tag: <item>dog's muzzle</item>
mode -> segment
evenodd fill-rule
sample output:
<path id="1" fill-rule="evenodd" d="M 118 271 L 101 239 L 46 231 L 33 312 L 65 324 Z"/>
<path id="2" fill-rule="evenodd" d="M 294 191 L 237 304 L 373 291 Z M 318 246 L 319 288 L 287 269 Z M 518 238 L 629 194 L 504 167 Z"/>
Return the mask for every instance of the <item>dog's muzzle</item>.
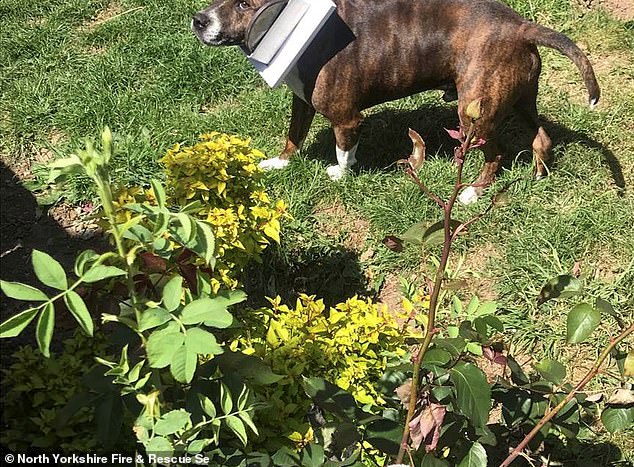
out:
<path id="1" fill-rule="evenodd" d="M 208 11 L 203 10 L 195 14 L 192 19 L 191 28 L 196 37 L 204 44 L 210 46 L 215 46 L 228 44 L 230 42 L 222 34 L 222 25 L 215 11 L 214 10 Z"/>

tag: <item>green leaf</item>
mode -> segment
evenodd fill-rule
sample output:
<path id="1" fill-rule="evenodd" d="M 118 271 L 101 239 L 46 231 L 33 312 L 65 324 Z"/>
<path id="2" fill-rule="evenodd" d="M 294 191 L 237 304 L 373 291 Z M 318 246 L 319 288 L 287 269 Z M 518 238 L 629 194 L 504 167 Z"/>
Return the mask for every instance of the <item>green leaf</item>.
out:
<path id="1" fill-rule="evenodd" d="M 201 298 L 187 304 L 182 311 L 181 319 L 184 324 L 199 324 L 204 321 L 205 325 L 218 328 L 227 328 L 233 323 L 233 317 L 226 309 L 227 307 L 226 302 L 218 297 L 212 298 Z"/>
<path id="2" fill-rule="evenodd" d="M 423 363 L 431 364 L 438 366 L 443 366 L 447 364 L 451 359 L 451 354 L 447 351 L 438 347 L 434 347 L 434 348 L 427 350 L 423 358 Z"/>
<path id="3" fill-rule="evenodd" d="M 168 229 L 169 225 L 170 216 L 169 212 L 160 212 L 156 214 L 156 218 L 154 222 L 153 234 L 155 237 L 159 237 Z M 162 248 L 158 248 L 155 242 L 154 246 L 156 250 L 160 250 Z M 155 241 L 159 239 L 155 239 Z"/>
<path id="4" fill-rule="evenodd" d="M 225 374 L 232 372 L 237 374 L 243 378 L 258 385 L 269 385 L 277 382 L 284 378 L 284 376 L 273 373 L 270 367 L 259 358 L 251 355 L 247 355 L 240 352 L 225 351 L 224 353 L 215 357 L 214 361 Z"/>
<path id="5" fill-rule="evenodd" d="M 543 286 L 537 301 L 539 306 L 549 300 L 559 298 L 567 298 L 579 295 L 583 292 L 583 285 L 580 280 L 570 275 L 559 275 L 548 282 Z"/>
<path id="6" fill-rule="evenodd" d="M 154 427 L 154 433 L 163 436 L 172 434 L 182 430 L 191 424 L 190 414 L 182 408 L 177 410 L 173 410 L 163 415 L 156 423 Z"/>
<path id="7" fill-rule="evenodd" d="M 97 423 L 97 434 L 105 449 L 112 449 L 119 436 L 122 427 L 124 410 L 122 399 L 118 393 L 110 392 L 101 401 L 95 408 L 95 420 Z"/>
<path id="8" fill-rule="evenodd" d="M 294 467 L 298 466 L 300 461 L 299 456 L 296 452 L 285 446 L 283 446 L 271 456 L 272 461 L 276 467 Z"/>
<path id="9" fill-rule="evenodd" d="M 474 295 L 467 306 L 466 312 L 465 312 L 468 317 L 472 317 L 477 313 L 475 313 L 478 309 L 480 305 L 480 302 L 478 297 Z"/>
<path id="10" fill-rule="evenodd" d="M 331 412 L 348 421 L 353 421 L 363 414 L 357 406 L 354 397 L 348 392 L 329 382 L 324 379 L 315 377 L 311 378 L 304 377 L 302 381 L 302 385 L 306 393 L 319 407 L 328 412 Z"/>
<path id="11" fill-rule="evenodd" d="M 426 244 L 431 245 L 440 244 L 444 242 L 444 221 L 440 221 L 433 224 L 427 228 L 423 234 L 422 241 Z M 452 219 L 450 221 L 450 228 L 452 232 L 456 230 L 462 223 L 459 221 Z"/>
<path id="12" fill-rule="evenodd" d="M 161 208 L 165 207 L 166 200 L 166 196 L 165 191 L 161 183 L 157 179 L 152 179 L 150 182 L 155 197 L 157 201 L 158 206 Z"/>
<path id="13" fill-rule="evenodd" d="M 466 346 L 465 350 L 470 353 L 474 355 L 481 356 L 483 355 L 483 351 L 481 345 L 475 342 L 468 342 Z"/>
<path id="14" fill-rule="evenodd" d="M 132 225 L 128 230 L 123 233 L 124 238 L 133 240 L 143 244 L 151 244 L 153 241 L 153 236 L 151 231 L 145 227 L 141 225 Z"/>
<path id="15" fill-rule="evenodd" d="M 211 419 L 215 418 L 217 414 L 216 409 L 212 401 L 206 396 L 204 394 L 198 393 L 197 395 L 199 399 L 203 410 Z"/>
<path id="16" fill-rule="evenodd" d="M 174 228 L 172 232 L 173 236 L 177 241 L 185 246 L 191 246 L 189 243 L 195 240 L 196 232 L 196 224 L 193 218 L 187 214 L 183 213 L 178 213 L 173 215 L 181 226 Z"/>
<path id="17" fill-rule="evenodd" d="M 195 244 L 189 245 L 189 249 L 204 259 L 206 263 L 212 267 L 215 265 L 215 238 L 210 225 L 202 221 L 196 221 L 197 229 L 196 231 Z"/>
<path id="18" fill-rule="evenodd" d="M 456 356 L 460 355 L 464 350 L 466 345 L 466 341 L 460 337 L 453 338 L 437 338 L 432 341 L 437 347 L 447 350 L 451 355 Z"/>
<path id="19" fill-rule="evenodd" d="M 566 375 L 566 370 L 564 365 L 559 362 L 555 360 L 545 359 L 540 362 L 534 365 L 535 368 L 544 379 L 558 385 L 562 383 Z"/>
<path id="20" fill-rule="evenodd" d="M 45 306 L 39 317 L 36 332 L 36 337 L 39 349 L 46 358 L 50 357 L 50 347 L 51 339 L 53 334 L 55 318 L 55 309 L 53 303 L 49 302 Z"/>
<path id="21" fill-rule="evenodd" d="M 80 160 L 77 155 L 74 154 L 69 157 L 56 160 L 47 165 L 50 170 L 49 175 L 47 183 L 52 183 L 56 181 L 60 176 L 72 173 L 80 173 L 84 171 L 83 167 Z"/>
<path id="22" fill-rule="evenodd" d="M 146 346 L 149 363 L 152 368 L 163 368 L 171 364 L 175 352 L 183 345 L 185 337 L 178 329 L 178 325 L 174 323 L 175 326 L 169 326 L 164 329 L 158 330 L 153 332 L 148 339 Z"/>
<path id="23" fill-rule="evenodd" d="M 456 389 L 456 399 L 458 407 L 462 413 L 469 418 L 476 427 L 484 427 L 487 423 L 491 406 L 491 388 L 487 382 L 485 374 L 476 366 L 470 363 L 459 362 L 455 367 L 450 370 L 450 378 Z"/>
<path id="24" fill-rule="evenodd" d="M 0 288 L 4 294 L 11 298 L 26 301 L 48 301 L 49 299 L 45 293 L 34 287 L 17 282 L 11 282 L 0 280 Z"/>
<path id="25" fill-rule="evenodd" d="M 230 414 L 233 407 L 233 404 L 230 392 L 227 386 L 223 383 L 221 383 L 220 392 L 220 396 L 221 408 L 224 414 Z"/>
<path id="26" fill-rule="evenodd" d="M 204 448 L 211 444 L 213 440 L 211 439 L 198 439 L 193 441 L 188 445 L 187 449 L 187 453 L 190 454 L 197 454 L 202 452 Z"/>
<path id="27" fill-rule="evenodd" d="M 142 312 L 140 320 L 138 329 L 140 332 L 160 326 L 165 323 L 171 320 L 172 318 L 171 314 L 167 310 L 160 308 L 149 308 Z"/>
<path id="28" fill-rule="evenodd" d="M 391 455 L 395 455 L 398 453 L 403 431 L 403 428 L 400 423 L 383 417 L 382 419 L 373 421 L 366 426 L 364 440 L 371 444 L 374 447 L 384 453 Z"/>
<path id="29" fill-rule="evenodd" d="M 479 443 L 475 442 L 471 447 L 469 451 L 466 456 L 462 459 L 458 465 L 458 467 L 487 467 L 487 455 L 485 450 L 483 446 Z"/>
<path id="30" fill-rule="evenodd" d="M 481 316 L 494 314 L 497 310 L 498 306 L 497 302 L 493 301 L 485 301 L 487 302 L 482 302 L 479 306 L 476 313 L 477 316 Z"/>
<path id="31" fill-rule="evenodd" d="M 210 355 L 217 355 L 222 353 L 223 351 L 222 347 L 218 344 L 214 335 L 209 332 L 199 328 L 189 328 L 185 337 L 185 345 L 187 346 L 188 350 L 197 354 Z"/>
<path id="32" fill-rule="evenodd" d="M 170 370 L 175 379 L 182 383 L 189 383 L 192 381 L 197 365 L 197 354 L 189 349 L 186 345 L 183 345 L 177 349 L 172 358 Z"/>
<path id="33" fill-rule="evenodd" d="M 618 318 L 618 315 L 612 306 L 609 302 L 600 298 L 596 298 L 595 303 L 595 308 L 601 313 L 609 314 L 610 315 Z"/>
<path id="34" fill-rule="evenodd" d="M 238 417 L 233 415 L 229 415 L 225 420 L 226 424 L 236 435 L 242 443 L 242 444 L 246 446 L 248 440 L 245 427 L 242 421 Z"/>
<path id="35" fill-rule="evenodd" d="M 435 457 L 430 453 L 427 453 L 423 458 L 421 465 L 421 467 L 449 467 L 449 465 L 445 460 L 439 459 Z"/>
<path id="36" fill-rule="evenodd" d="M 567 319 L 567 342 L 573 344 L 581 342 L 591 335 L 600 322 L 600 313 L 596 310 L 586 303 L 578 303 L 569 313 Z"/>
<path id="37" fill-rule="evenodd" d="M 601 414 L 601 420 L 606 429 L 611 433 L 622 431 L 632 427 L 634 420 L 634 407 L 624 408 L 618 407 L 606 407 Z"/>
<path id="38" fill-rule="evenodd" d="M 163 304 L 167 310 L 171 312 L 177 309 L 180 304 L 181 297 L 182 293 L 182 286 L 183 280 L 182 276 L 177 275 L 171 279 L 166 284 L 163 289 L 162 296 Z"/>
<path id="39" fill-rule="evenodd" d="M 529 379 L 526 375 L 521 367 L 511 355 L 507 355 L 507 364 L 511 372 L 511 380 L 517 385 L 524 385 L 529 383 Z"/>
<path id="40" fill-rule="evenodd" d="M 38 250 L 34 249 L 32 253 L 32 263 L 36 277 L 44 284 L 50 287 L 60 290 L 66 290 L 68 286 L 66 275 L 63 268 L 59 262 L 46 253 Z"/>
<path id="41" fill-rule="evenodd" d="M 247 412 L 239 412 L 238 415 L 248 427 L 252 430 L 254 434 L 259 435 L 258 429 L 257 428 L 251 418 L 249 413 Z"/>
<path id="42" fill-rule="evenodd" d="M 77 277 L 79 277 L 83 275 L 87 266 L 97 261 L 100 256 L 94 250 L 85 250 L 80 253 L 75 260 L 74 271 Z"/>
<path id="43" fill-rule="evenodd" d="M 113 277 L 125 275 L 128 274 L 123 270 L 113 266 L 97 265 L 88 270 L 81 278 L 83 282 L 92 283 L 97 282 L 101 280 Z"/>
<path id="44" fill-rule="evenodd" d="M 416 244 L 421 244 L 423 240 L 423 235 L 428 226 L 428 222 L 421 222 L 413 224 L 403 235 L 399 236 L 403 241 Z"/>
<path id="45" fill-rule="evenodd" d="M 76 292 L 69 290 L 64 296 L 64 300 L 69 310 L 84 331 L 89 336 L 93 337 L 93 323 L 92 318 L 83 300 Z"/>
<path id="46" fill-rule="evenodd" d="M 302 450 L 301 455 L 301 463 L 302 467 L 323 467 L 325 460 L 325 454 L 324 447 L 320 445 L 315 443 L 311 443 Z"/>
<path id="47" fill-rule="evenodd" d="M 17 314 L 0 324 L 0 338 L 5 338 L 14 337 L 20 334 L 23 329 L 34 319 L 38 312 L 38 309 L 32 308 Z"/>
<path id="48" fill-rule="evenodd" d="M 173 452 L 173 448 L 169 440 L 163 437 L 157 436 L 149 440 L 145 447 L 146 452 L 162 457 L 170 457 Z"/>

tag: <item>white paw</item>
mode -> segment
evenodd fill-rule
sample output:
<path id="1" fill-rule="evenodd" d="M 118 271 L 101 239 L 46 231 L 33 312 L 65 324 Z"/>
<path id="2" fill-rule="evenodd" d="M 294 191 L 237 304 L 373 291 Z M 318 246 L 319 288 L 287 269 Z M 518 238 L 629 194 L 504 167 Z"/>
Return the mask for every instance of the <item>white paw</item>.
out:
<path id="1" fill-rule="evenodd" d="M 290 161 L 286 159 L 281 159 L 278 157 L 263 160 L 257 165 L 264 171 L 284 168 L 289 165 Z"/>
<path id="2" fill-rule="evenodd" d="M 466 188 L 462 191 L 458 197 L 459 202 L 464 205 L 468 205 L 477 202 L 478 198 L 478 195 L 475 188 L 470 186 Z"/>
<path id="3" fill-rule="evenodd" d="M 327 173 L 331 180 L 336 181 L 341 180 L 346 174 L 347 170 L 338 165 L 334 165 L 330 166 L 326 169 Z"/>

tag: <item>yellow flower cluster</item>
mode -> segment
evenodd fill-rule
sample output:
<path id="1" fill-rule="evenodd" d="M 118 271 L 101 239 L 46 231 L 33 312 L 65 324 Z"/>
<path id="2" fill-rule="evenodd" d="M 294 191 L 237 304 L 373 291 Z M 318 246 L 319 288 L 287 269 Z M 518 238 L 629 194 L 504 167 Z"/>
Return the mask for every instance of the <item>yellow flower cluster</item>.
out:
<path id="1" fill-rule="evenodd" d="M 204 205 L 196 214 L 211 224 L 216 238 L 215 252 L 218 259 L 212 282 L 216 290 L 222 285 L 232 288 L 238 286 L 237 277 L 249 260 L 257 257 L 271 241 L 279 242 L 280 220 L 288 216 L 286 204 L 282 201 L 272 202 L 265 191 L 262 179 L 262 173 L 257 164 L 265 155 L 251 146 L 250 140 L 215 132 L 201 135 L 200 142 L 192 146 L 176 145 L 170 149 L 161 161 L 165 168 L 167 176 L 167 188 L 171 203 L 183 206 L 194 201 L 201 201 Z"/>
<path id="2" fill-rule="evenodd" d="M 211 279 L 211 286 L 215 293 L 222 287 L 234 289 L 239 286 L 238 277 L 250 259 L 258 259 L 265 247 L 273 241 L 280 243 L 280 220 L 290 217 L 286 205 L 282 200 L 273 202 L 265 191 L 262 172 L 256 163 L 265 156 L 259 151 L 251 147 L 250 140 L 215 132 L 200 136 L 200 142 L 192 146 L 175 145 L 161 160 L 165 168 L 168 204 L 183 207 L 194 201 L 200 201 L 203 207 L 195 214 L 210 224 L 215 237 L 215 248 L 216 264 Z M 123 224 L 136 214 L 124 207 L 128 204 L 137 203 L 156 205 L 156 199 L 152 190 L 139 187 L 132 187 L 116 192 L 113 201 L 116 223 Z M 177 244 L 172 242 L 172 247 L 176 248 Z"/>
<path id="3" fill-rule="evenodd" d="M 269 407 L 259 416 L 266 421 L 269 417 L 273 426 L 279 427 L 279 420 L 303 419 L 308 405 L 301 384 L 302 376 L 323 378 L 350 392 L 361 406 L 382 406 L 385 401 L 374 385 L 386 371 L 389 355 L 396 358 L 403 356 L 407 349 L 406 339 L 420 336 L 403 323 L 405 316 L 396 316 L 384 306 L 354 297 L 329 309 L 313 296 L 301 295 L 294 308 L 281 304 L 281 298 L 269 299 L 272 307 L 259 310 L 249 317 L 248 324 L 253 326 L 249 335 L 233 343 L 232 348 L 260 357 L 269 364 L 274 373 L 286 376 L 280 383 L 268 387 L 266 397 Z M 293 440 L 304 434 L 299 424 L 288 437 Z"/>

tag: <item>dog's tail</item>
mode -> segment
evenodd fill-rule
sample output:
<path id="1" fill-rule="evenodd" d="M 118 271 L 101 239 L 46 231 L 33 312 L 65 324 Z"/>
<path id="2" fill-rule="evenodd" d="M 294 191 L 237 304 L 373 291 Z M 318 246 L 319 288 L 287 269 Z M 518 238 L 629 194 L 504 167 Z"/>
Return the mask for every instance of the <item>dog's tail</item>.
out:
<path id="1" fill-rule="evenodd" d="M 597 104 L 600 96 L 600 89 L 592 67 L 586 55 L 581 51 L 577 45 L 564 35 L 558 32 L 543 26 L 530 22 L 524 37 L 531 43 L 555 49 L 566 56 L 577 66 L 580 71 L 586 87 L 589 93 L 589 103 L 592 108 Z"/>

